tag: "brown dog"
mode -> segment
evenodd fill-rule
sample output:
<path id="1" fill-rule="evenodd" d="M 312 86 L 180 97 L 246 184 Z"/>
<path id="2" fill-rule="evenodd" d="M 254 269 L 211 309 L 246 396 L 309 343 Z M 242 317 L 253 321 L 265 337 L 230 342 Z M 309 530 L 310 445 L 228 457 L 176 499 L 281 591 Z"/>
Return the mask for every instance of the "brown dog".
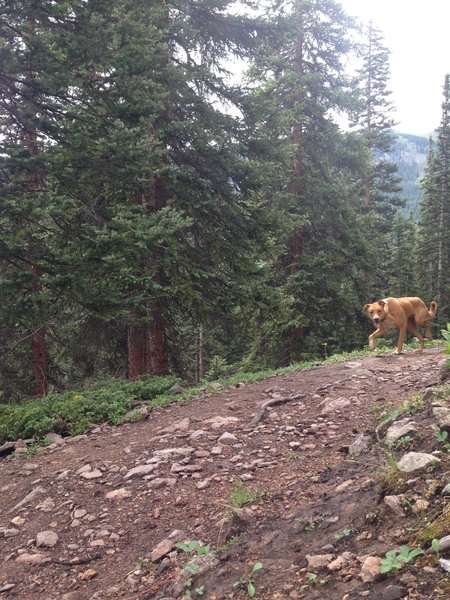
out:
<path id="1" fill-rule="evenodd" d="M 372 320 L 374 325 L 377 329 L 368 337 L 370 350 L 374 350 L 374 339 L 383 335 L 389 330 L 395 328 L 399 328 L 399 336 L 397 345 L 396 354 L 401 353 L 407 330 L 411 332 L 413 336 L 418 337 L 420 344 L 420 351 L 422 351 L 424 346 L 424 338 L 419 332 L 417 327 L 425 327 L 425 335 L 428 340 L 432 340 L 431 329 L 429 320 L 433 319 L 437 310 L 437 303 L 432 300 L 429 310 L 419 297 L 410 297 L 396 298 L 390 297 L 371 304 L 366 304 L 363 309 L 369 316 Z"/>

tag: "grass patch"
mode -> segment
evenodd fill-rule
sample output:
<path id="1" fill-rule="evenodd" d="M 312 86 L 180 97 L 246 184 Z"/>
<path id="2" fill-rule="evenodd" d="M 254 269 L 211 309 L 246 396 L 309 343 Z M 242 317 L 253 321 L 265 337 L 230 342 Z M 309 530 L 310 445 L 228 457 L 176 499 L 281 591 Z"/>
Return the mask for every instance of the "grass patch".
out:
<path id="1" fill-rule="evenodd" d="M 259 491 L 249 486 L 240 478 L 236 478 L 234 481 L 230 496 L 229 506 L 232 508 L 240 508 L 245 505 L 249 503 L 257 501 L 261 498 L 263 494 Z"/>

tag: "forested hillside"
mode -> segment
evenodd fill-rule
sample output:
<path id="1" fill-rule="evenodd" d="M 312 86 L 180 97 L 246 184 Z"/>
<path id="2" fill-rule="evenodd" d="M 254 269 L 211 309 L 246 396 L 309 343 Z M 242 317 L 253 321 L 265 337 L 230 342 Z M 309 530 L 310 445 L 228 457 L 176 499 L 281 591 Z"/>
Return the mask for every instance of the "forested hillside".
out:
<path id="1" fill-rule="evenodd" d="M 388 295 L 417 295 L 440 302 L 438 327 L 449 319 L 450 274 L 449 117 L 448 84 L 434 146 L 429 150 L 424 182 L 424 200 L 418 226 L 404 211 L 409 191 L 401 191 L 401 178 L 391 154 L 393 121 L 389 87 L 389 58 L 382 34 L 371 25 L 359 30 L 335 0 L 268 1 L 256 12 L 251 1 L 207 0 L 75 0 L 16 0 L 0 7 L 0 288 L 1 392 L 4 403 L 79 387 L 108 377 L 135 378 L 172 374 L 192 382 L 228 371 L 280 366 L 364 345 L 371 327 L 361 308 L 367 301 Z M 229 70 L 236 61 L 246 66 L 238 80 Z M 343 131 L 335 115 L 345 115 L 353 127 Z M 349 72 L 348 64 L 358 64 L 357 72 Z"/>
<path id="2" fill-rule="evenodd" d="M 402 213 L 407 217 L 411 212 L 418 221 L 420 209 L 420 203 L 423 195 L 423 191 L 421 187 L 421 180 L 423 176 L 428 152 L 430 145 L 430 140 L 425 137 L 402 133 L 398 133 L 395 137 L 393 148 L 389 155 L 389 159 L 398 166 L 398 171 L 401 178 L 402 192 L 406 202 Z"/>

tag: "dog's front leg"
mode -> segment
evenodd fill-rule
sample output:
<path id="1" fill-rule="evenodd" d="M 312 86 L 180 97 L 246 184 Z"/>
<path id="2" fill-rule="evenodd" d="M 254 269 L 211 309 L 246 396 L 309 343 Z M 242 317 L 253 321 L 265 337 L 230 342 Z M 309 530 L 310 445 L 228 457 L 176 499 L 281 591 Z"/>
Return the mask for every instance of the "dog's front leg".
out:
<path id="1" fill-rule="evenodd" d="M 403 344 L 405 339 L 406 331 L 406 325 L 404 325 L 399 328 L 399 335 L 398 339 L 397 348 L 395 352 L 395 354 L 399 354 L 402 352 Z"/>
<path id="2" fill-rule="evenodd" d="M 380 328 L 376 330 L 368 337 L 369 344 L 369 348 L 372 352 L 375 348 L 375 345 L 374 340 L 379 337 L 380 337 L 384 334 L 384 330 Z"/>

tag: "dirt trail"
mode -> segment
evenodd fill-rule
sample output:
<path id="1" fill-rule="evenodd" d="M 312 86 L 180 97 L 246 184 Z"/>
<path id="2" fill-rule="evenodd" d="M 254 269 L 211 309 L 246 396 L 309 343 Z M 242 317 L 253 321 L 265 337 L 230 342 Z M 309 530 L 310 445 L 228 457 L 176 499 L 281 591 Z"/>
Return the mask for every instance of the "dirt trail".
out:
<path id="1" fill-rule="evenodd" d="M 389 452 L 376 440 L 377 413 L 414 397 L 411 433 L 402 437 L 394 453 L 397 460 L 408 451 L 430 452 L 439 448 L 432 429 L 437 426 L 428 402 L 419 401 L 425 392 L 438 386 L 442 349 L 433 348 L 421 353 L 364 357 L 217 391 L 186 403 L 155 410 L 148 419 L 119 427 L 95 426 L 89 434 L 61 440 L 34 455 L 16 455 L 0 460 L 0 597 L 41 600 L 140 599 L 204 598 L 211 600 L 248 598 L 248 580 L 254 580 L 255 598 L 270 599 L 296 598 L 394 600 L 398 598 L 430 599 L 449 597 L 445 572 L 433 561 L 410 565 L 383 578 L 366 557 L 374 559 L 410 540 L 411 530 L 420 526 L 427 511 L 442 499 L 437 492 L 448 467 L 446 455 L 439 455 L 442 462 L 424 474 L 410 476 L 400 502 L 389 505 L 382 496 L 400 498 L 399 494 L 380 489 L 380 474 L 387 472 Z M 265 402 L 294 395 L 298 398 L 269 408 L 255 428 L 249 424 Z M 174 544 L 183 540 L 212 546 L 210 551 L 181 551 Z M 421 490 L 436 480 L 432 498 Z M 263 567 L 251 575 L 251 568 L 260 561 Z"/>

